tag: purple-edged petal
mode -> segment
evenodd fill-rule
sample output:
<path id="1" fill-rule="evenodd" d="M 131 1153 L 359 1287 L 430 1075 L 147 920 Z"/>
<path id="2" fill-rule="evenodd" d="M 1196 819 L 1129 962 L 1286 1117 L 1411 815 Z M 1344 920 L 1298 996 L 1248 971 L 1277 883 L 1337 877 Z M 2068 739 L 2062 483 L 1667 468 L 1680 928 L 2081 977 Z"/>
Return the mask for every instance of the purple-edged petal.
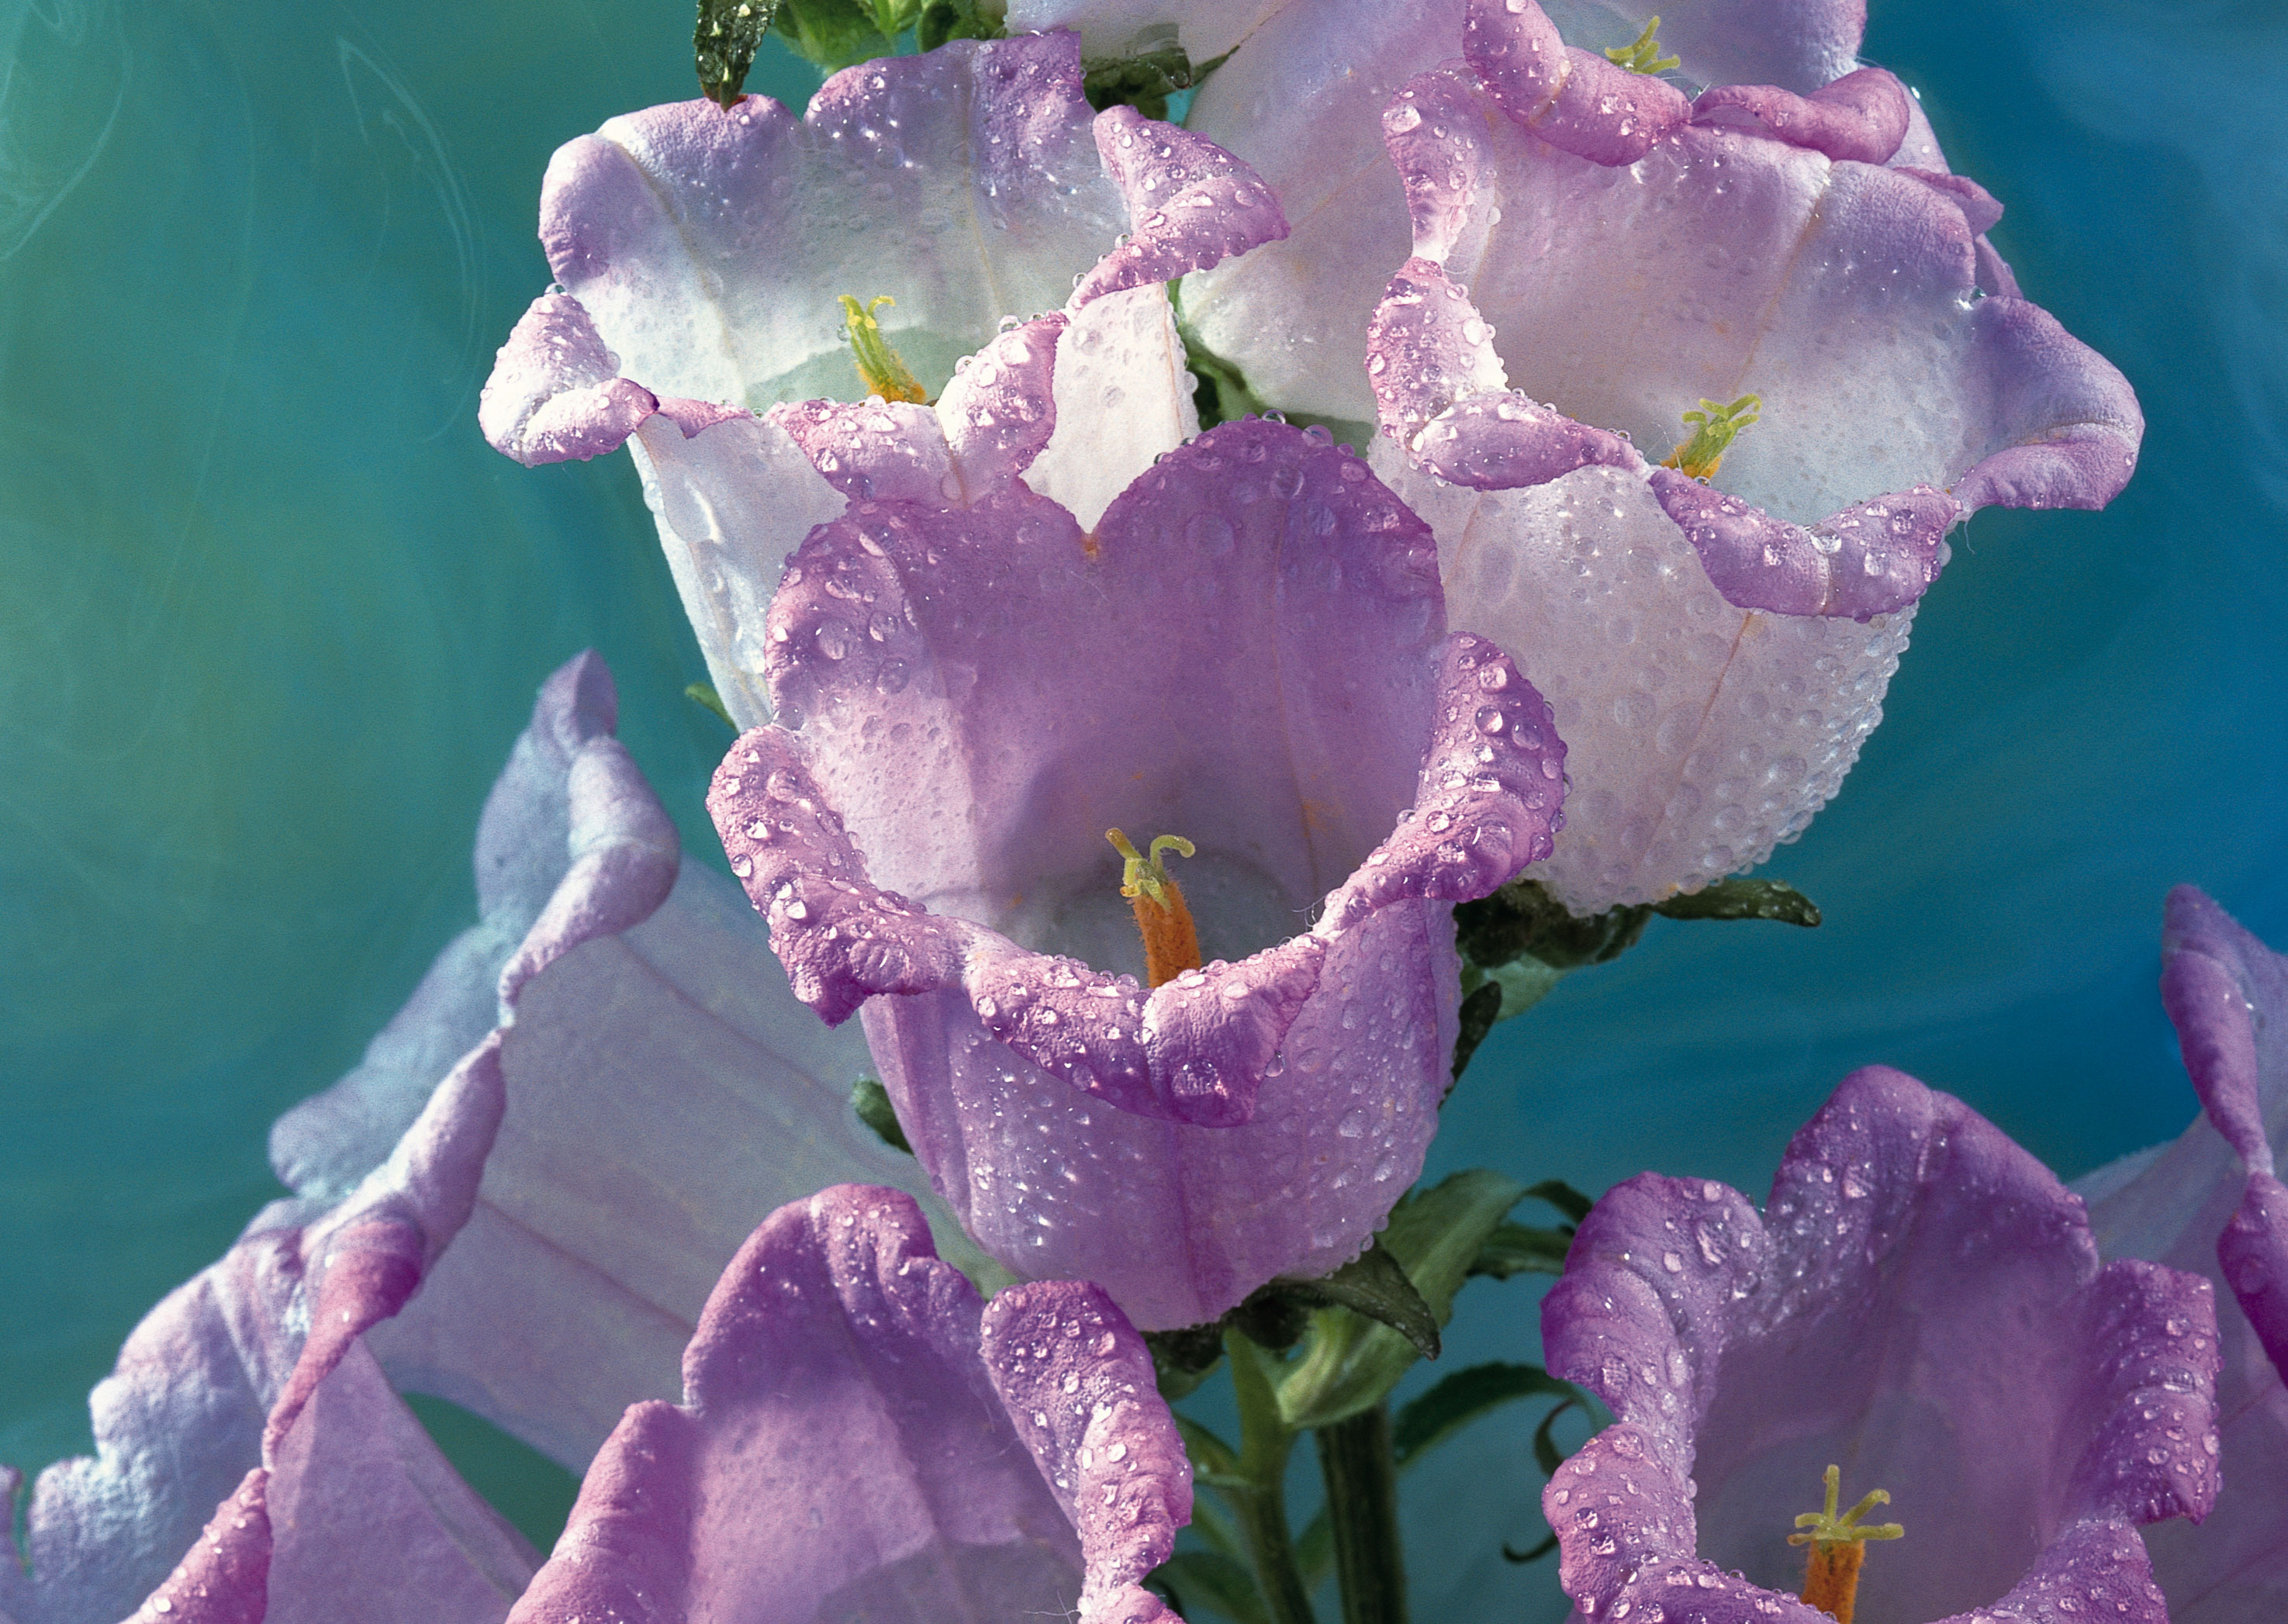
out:
<path id="1" fill-rule="evenodd" d="M 895 298 L 879 313 L 886 333 L 927 389 L 941 389 L 956 359 L 986 344 L 1001 317 L 1057 308 L 1122 227 L 1122 202 L 1101 171 L 1081 89 L 1077 40 L 1067 35 L 953 44 L 925 56 L 882 59 L 833 76 L 799 119 L 770 99 L 751 96 L 728 111 L 702 99 L 623 116 L 559 150 L 544 185 L 540 233 L 559 282 L 584 306 L 626 375 L 656 393 L 764 408 L 782 400 L 862 395 L 842 333 L 838 296 Z"/>
<path id="2" fill-rule="evenodd" d="M 658 406 L 651 392 L 618 376 L 617 358 L 608 351 L 578 300 L 557 292 L 537 298 L 503 345 L 480 400 L 480 426 L 494 448 L 528 466 L 595 456 L 616 449 Z"/>
<path id="3" fill-rule="evenodd" d="M 1666 1596 L 1712 1591 L 1710 1618 L 1785 1617 L 1801 1568 L 1783 1538 L 1830 1462 L 1844 1462 L 1849 1492 L 1887 1488 L 1910 1543 L 1869 1556 L 1860 1606 L 1901 1620 L 1960 1617 L 2000 1597 L 2044 1620 L 2102 1601 L 2105 1617 L 2163 1618 L 2133 1525 L 2207 1511 L 2217 1493 L 2215 1324 L 2205 1281 L 2145 1264 L 2100 1265 L 2082 1208 L 2037 1161 L 1959 1103 L 1881 1067 L 1855 1073 L 1790 1145 L 1762 1218 L 1724 1185 L 1645 1176 L 1610 1192 L 1584 1223 L 1543 1316 L 1551 1370 L 1592 1387 L 1620 1417 L 1554 1477 L 1544 1503 L 1563 1545 L 1562 1580 L 1584 1612 L 1603 1618 Z"/>
<path id="4" fill-rule="evenodd" d="M 1050 442 L 1057 422 L 1055 397 L 1063 340 L 1070 328 L 1069 318 L 1058 312 L 1005 331 L 974 356 L 959 362 L 935 408 L 964 495 L 981 495 L 1030 468 Z"/>
<path id="5" fill-rule="evenodd" d="M 2143 1257 L 2205 1274 L 2220 1288 L 2223 1492 L 2213 1515 L 2197 1531 L 2173 1525 L 2148 1531 L 2156 1571 L 2179 1624 L 2222 1624 L 2274 1614 L 2288 1604 L 2288 1390 L 2281 1377 L 2287 1345 L 2288 1201 L 2271 1169 L 2288 1133 L 2288 965 L 2195 888 L 2180 887 L 2170 894 L 2164 938 L 2163 995 L 2205 1111 L 2178 1140 L 2082 1180 L 2094 1226 L 2109 1254 Z"/>
<path id="6" fill-rule="evenodd" d="M 1465 58 L 1494 103 L 1511 122 L 1559 149 L 1602 165 L 1631 165 L 1686 122 L 1691 108 L 1682 91 L 1657 76 L 1635 73 L 1593 51 L 1568 46 L 1536 0 L 1470 0 L 1462 44 Z"/>
<path id="7" fill-rule="evenodd" d="M 1172 1553 L 1176 1531 L 1191 1521 L 1191 1463 L 1158 1392 L 1151 1354 L 1118 1309 L 1098 1287 L 1079 1282 L 1053 1281 L 1011 1287 L 987 1305 L 981 1327 L 980 1352 L 1018 1436 L 1048 1477 L 1053 1493 L 1079 1534 L 1088 1580 L 1077 1604 L 1081 1617 L 1108 1624 L 1147 1624 L 1176 1617 L 1140 1582 Z"/>
<path id="8" fill-rule="evenodd" d="M 951 473 L 951 455 L 936 414 L 925 405 L 873 400 L 854 405 L 817 400 L 776 406 L 765 414 L 767 423 L 787 432 L 826 480 L 849 499 L 937 502 L 946 501 Z"/>
<path id="9" fill-rule="evenodd" d="M 259 1465 L 250 1470 L 237 1489 L 219 1503 L 215 1513 L 175 1571 L 138 1608 L 127 1624 L 264 1624 L 274 1534 L 266 1501 L 270 1472 Z"/>
<path id="10" fill-rule="evenodd" d="M 1911 629 L 1911 610 L 1861 626 L 1848 619 L 1770 614 L 1728 604 L 1641 472 L 1591 467 L 1521 490 L 1476 491 L 1436 479 L 1379 441 L 1375 466 L 1438 535 L 1450 621 L 1513 653 L 1520 670 L 1553 704 L 1572 784 L 1563 833 L 1535 875 L 1575 910 L 1589 914 L 1622 902 L 1651 901 L 1762 861 L 1778 842 L 1799 833 L 1838 788 L 1881 714 L 1882 695 Z"/>
<path id="11" fill-rule="evenodd" d="M 1846 75 L 1804 97 L 1772 84 L 1722 84 L 1702 93 L 1692 105 L 1692 115 L 1700 122 L 1721 122 L 1719 115 L 1736 115 L 1791 145 L 1813 148 L 1834 159 L 1887 164 L 1899 151 L 1911 126 L 1911 95 L 1895 76 L 1879 68 L 1863 68 Z"/>
<path id="12" fill-rule="evenodd" d="M 806 543 L 773 609 L 774 695 L 790 725 L 747 735 L 720 769 L 710 809 L 801 996 L 832 1019 L 864 1004 L 868 1038 L 921 1163 L 985 1250 L 1023 1276 L 1096 1279 L 1143 1325 L 1200 1323 L 1275 1274 L 1331 1268 L 1353 1255 L 1426 1147 L 1444 1079 L 1433 1058 L 1452 1018 L 1442 905 L 1500 883 L 1545 844 L 1563 780 L 1540 701 L 1492 652 L 1441 651 L 1435 589 L 1420 527 L 1353 456 L 1283 424 L 1229 424 L 1164 456 L 1084 533 L 1069 512 L 1016 485 L 957 511 L 866 503 Z M 1108 828 L 1184 834 L 1199 848 L 1181 873 L 1211 963 L 1148 993 Z M 1388 876 L 1358 872 L 1405 818 L 1420 821 L 1379 853 Z M 1298 923 L 1348 881 L 1319 932 Z"/>
<path id="13" fill-rule="evenodd" d="M 854 1613 L 887 1620 L 997 1621 L 1037 1610 L 1062 1613 L 1078 1598 L 1091 1624 L 1126 1624 L 1135 1564 L 1164 1551 L 1189 1508 L 1181 1452 L 1140 1340 L 1111 1305 L 1087 1287 L 1041 1287 L 999 1315 L 1000 1328 L 1073 1341 L 1073 1347 L 981 1343 L 981 1303 L 965 1279 L 934 1256 L 919 1210 L 899 1192 L 846 1184 L 778 1210 L 742 1247 L 714 1290 L 684 1360 L 684 1404 L 644 1403 L 632 1408 L 592 1466 L 563 1538 L 510 1617 L 533 1624 L 603 1617 L 636 1621 L 725 1615 L 794 1621 Z M 1125 1539 L 1097 1516 L 1079 1541 L 1052 1484 L 1057 1478 L 1138 1517 Z M 1030 1381 L 1034 1359 L 1056 1371 L 1054 1399 Z M 1013 1393 L 1035 1407 L 1018 1429 L 1008 1410 Z"/>
<path id="14" fill-rule="evenodd" d="M 470 1219 L 504 1109 L 504 1029 L 549 966 L 656 907 L 675 868 L 675 834 L 613 736 L 612 679 L 591 654 L 552 675 L 486 812 L 478 844 L 478 889 L 486 921 L 456 942 L 352 1076 L 280 1122 L 273 1142 L 279 1168 L 300 1193 L 259 1214 L 233 1250 L 147 1314 L 91 1398 L 97 1454 L 47 1469 L 28 1509 L 29 1566 L 0 1561 L 0 1613 L 48 1620 L 120 1618 L 144 1596 L 152 1613 L 191 1612 L 180 1589 L 206 1585 L 218 1618 L 243 1604 L 281 1624 L 396 1618 L 398 1591 L 372 1582 L 377 1571 L 401 1575 L 439 1621 L 498 1620 L 538 1557 L 460 1480 L 380 1374 L 363 1335 L 401 1310 Z M 207 1513 L 236 1484 L 257 1496 L 192 1541 Z"/>
<path id="15" fill-rule="evenodd" d="M 1807 529 L 1773 517 L 1751 504 L 1673 470 L 1659 467 L 1649 473 L 1651 490 L 1697 554 L 1712 584 L 1735 606 L 1793 615 L 1847 615 L 1862 622 L 1911 606 L 1941 571 L 1945 535 L 1963 511 L 1956 498 L 1926 485 L 1857 503 Z"/>
<path id="16" fill-rule="evenodd" d="M 1106 173 L 1119 189 L 1129 212 L 1132 235 L 1089 272 L 1075 290 L 1070 304 L 1075 310 L 1111 293 L 1171 281 L 1289 234 L 1277 198 L 1250 166 L 1208 139 L 1176 126 L 1144 118 L 1132 107 L 1120 106 L 1099 115 L 1094 133 Z"/>

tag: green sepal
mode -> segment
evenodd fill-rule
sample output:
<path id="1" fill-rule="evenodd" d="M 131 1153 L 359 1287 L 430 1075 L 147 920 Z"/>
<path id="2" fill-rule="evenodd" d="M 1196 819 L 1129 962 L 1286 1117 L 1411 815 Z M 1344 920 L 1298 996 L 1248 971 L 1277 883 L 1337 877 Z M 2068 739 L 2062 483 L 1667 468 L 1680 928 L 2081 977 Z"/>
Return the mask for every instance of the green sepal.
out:
<path id="1" fill-rule="evenodd" d="M 1450 1081 L 1458 1084 L 1473 1056 L 1502 1015 L 1505 990 L 1498 981 L 1482 980 L 1475 987 L 1468 987 L 1469 970 L 1465 971 L 1466 993 L 1458 1011 L 1458 1029 L 1451 1062 Z"/>
<path id="2" fill-rule="evenodd" d="M 1169 97 L 1191 89 L 1226 59 L 1220 56 L 1196 67 L 1182 49 L 1173 46 L 1130 57 L 1084 60 L 1084 95 L 1098 113 L 1117 105 L 1132 106 L 1148 119 L 1166 120 Z"/>
<path id="3" fill-rule="evenodd" d="M 730 716 L 718 692 L 711 683 L 695 682 L 687 685 L 684 691 L 685 697 L 713 713 L 735 733 L 739 731 L 736 723 Z"/>
<path id="4" fill-rule="evenodd" d="M 1402 1269 L 1439 1327 L 1450 1319 L 1453 1300 L 1488 1237 L 1525 1192 L 1522 1184 L 1482 1168 L 1455 1174 L 1433 1187 L 1410 1192 L 1394 1208 L 1378 1243 Z M 1416 1345 L 1398 1331 L 1344 1309 L 1333 1308 L 1314 1313 L 1299 1357 L 1288 1361 L 1278 1380 L 1280 1416 L 1285 1425 L 1298 1431 L 1333 1424 L 1381 1400 L 1421 1354 Z"/>
<path id="5" fill-rule="evenodd" d="M 862 1076 L 853 1083 L 850 1095 L 851 1105 L 859 1120 L 891 1148 L 910 1155 L 914 1153 L 883 1083 L 872 1077 Z"/>
<path id="6" fill-rule="evenodd" d="M 1307 1302 L 1315 1298 L 1327 1305 L 1343 1307 L 1398 1332 L 1423 1358 L 1436 1359 L 1441 1351 L 1440 1320 L 1394 1255 L 1375 1237 L 1360 1256 L 1331 1275 L 1308 1281 L 1283 1282 L 1292 1295 Z"/>
<path id="7" fill-rule="evenodd" d="M 1394 1418 L 1394 1454 L 1402 1468 L 1458 1433 L 1464 1428 L 1510 1402 L 1537 1396 L 1554 1397 L 1568 1403 L 1578 1402 L 1581 1390 L 1533 1365 L 1495 1362 L 1475 1366 L 1450 1374 L 1401 1409 Z"/>
<path id="8" fill-rule="evenodd" d="M 1524 1192 L 1527 1198 L 1542 1201 L 1564 1214 L 1570 1225 L 1577 1225 L 1585 1218 L 1594 1204 L 1594 1199 L 1561 1180 L 1551 1179 L 1539 1182 Z"/>
<path id="9" fill-rule="evenodd" d="M 727 109 L 735 107 L 742 98 L 743 83 L 766 32 L 770 28 L 781 0 L 699 0 L 694 38 L 695 63 L 703 94 Z"/>
<path id="10" fill-rule="evenodd" d="M 1172 1415 L 1195 1470 L 1196 1481 L 1212 1486 L 1251 1488 L 1253 1483 L 1243 1474 L 1239 1454 L 1213 1431 L 1189 1417 L 1179 1414 Z"/>
<path id="11" fill-rule="evenodd" d="M 1001 20 L 984 15 L 975 0 L 929 0 L 923 9 L 917 28 L 918 48 L 926 53 L 954 39 L 995 40 L 1005 36 L 1005 28 Z"/>
<path id="12" fill-rule="evenodd" d="M 1505 1279 L 1520 1273 L 1562 1274 L 1570 1242 L 1570 1232 L 1504 1223 L 1493 1230 L 1469 1268 L 1470 1275 Z"/>
<path id="13" fill-rule="evenodd" d="M 1673 920 L 1763 920 L 1813 928 L 1822 923 L 1822 912 L 1807 897 L 1781 880 L 1735 877 L 1712 883 L 1694 893 L 1675 895 L 1652 906 L 1653 911 Z"/>
<path id="14" fill-rule="evenodd" d="M 1205 1382 L 1223 1359 L 1224 1351 L 1220 1321 L 1209 1324 L 1142 1334 L 1154 1362 L 1157 1388 L 1164 1398 L 1172 1402 L 1188 1395 Z"/>
<path id="15" fill-rule="evenodd" d="M 1143 1580 L 1144 1586 L 1162 1595 L 1180 1617 L 1198 1620 L 1205 1615 L 1188 1604 L 1195 1598 L 1204 1601 L 1218 1612 L 1239 1624 L 1273 1624 L 1250 1566 L 1235 1557 L 1218 1551 L 1188 1551 L 1177 1554 Z"/>
<path id="16" fill-rule="evenodd" d="M 1610 962 L 1636 943 L 1654 911 L 1650 905 L 1628 905 L 1585 917 L 1573 915 L 1536 880 L 1520 880 L 1504 886 L 1489 897 L 1456 906 L 1457 946 L 1466 963 L 1488 971 L 1529 956 L 1550 970 L 1562 970 Z"/>

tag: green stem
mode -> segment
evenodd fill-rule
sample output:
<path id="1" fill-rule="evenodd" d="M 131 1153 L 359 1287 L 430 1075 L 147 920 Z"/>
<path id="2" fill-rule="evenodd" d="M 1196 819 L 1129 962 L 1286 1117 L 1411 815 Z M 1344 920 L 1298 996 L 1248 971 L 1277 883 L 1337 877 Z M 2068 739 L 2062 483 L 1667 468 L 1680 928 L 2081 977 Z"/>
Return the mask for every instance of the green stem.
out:
<path id="1" fill-rule="evenodd" d="M 1238 1475 L 1245 1483 L 1226 1490 L 1253 1563 L 1274 1624 L 1316 1624 L 1298 1564 L 1284 1506 L 1283 1485 L 1286 1468 L 1295 1435 L 1280 1421 L 1277 1397 L 1259 1349 L 1236 1330 L 1227 1330 L 1226 1342 L 1241 1418 L 1241 1447 Z"/>
<path id="2" fill-rule="evenodd" d="M 1406 1594 L 1397 1508 L 1396 1470 L 1389 1412 L 1386 1399 L 1356 1415 L 1315 1430 L 1326 1491 L 1345 1624 L 1406 1624 Z"/>

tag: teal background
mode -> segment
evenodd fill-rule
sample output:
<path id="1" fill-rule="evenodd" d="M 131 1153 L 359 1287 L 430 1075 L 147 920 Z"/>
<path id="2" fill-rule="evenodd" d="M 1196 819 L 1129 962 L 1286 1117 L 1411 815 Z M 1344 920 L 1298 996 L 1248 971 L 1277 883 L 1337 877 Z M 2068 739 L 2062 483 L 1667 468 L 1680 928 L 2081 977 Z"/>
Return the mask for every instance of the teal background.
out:
<path id="1" fill-rule="evenodd" d="M 90 1446 L 84 1395 L 144 1310 L 218 1255 L 275 1188 L 263 1154 L 270 1119 L 345 1070 L 473 907 L 467 852 L 480 802 L 546 671 L 593 644 L 619 677 L 624 738 L 699 851 L 713 849 L 697 796 L 726 734 L 680 693 L 702 671 L 625 458 L 527 471 L 484 448 L 473 413 L 494 348 L 548 275 L 531 228 L 540 173 L 552 149 L 616 112 L 691 93 L 687 4 L 395 4 L 0 0 L 0 1459 L 29 1470 Z M 2008 205 L 1995 238 L 2031 295 L 2128 372 L 2153 424 L 2136 481 L 2103 515 L 1983 513 L 1958 535 L 1876 734 L 1839 803 L 1771 865 L 1826 908 L 1821 930 L 1663 923 L 1620 964 L 1581 974 L 1489 1042 L 1452 1106 L 1433 1170 L 1482 1161 L 1596 1189 L 1648 1166 L 1762 1187 L 1788 1135 L 1852 1066 L 1880 1059 L 1963 1096 L 2069 1176 L 2178 1130 L 2195 1110 L 2154 992 L 2160 899 L 2171 883 L 2197 881 L 2269 940 L 2288 943 L 2283 862 L 2284 334 L 2288 140 L 2275 110 L 2288 24 L 2270 5 L 1994 4 L 1877 0 L 1866 54 L 1919 85 L 1952 159 Z M 568 1482 L 433 1404 L 422 1414 L 544 1546 Z M 1531 1356 L 1531 1294 L 1476 1286 L 1454 1337 L 1455 1359 Z M 1418 1580 L 1475 1524 L 1433 1516 L 1416 1531 Z M 750 86 L 799 101 L 815 76 L 775 55 Z M 1513 1538 L 1538 1538 L 1521 1462 Z"/>

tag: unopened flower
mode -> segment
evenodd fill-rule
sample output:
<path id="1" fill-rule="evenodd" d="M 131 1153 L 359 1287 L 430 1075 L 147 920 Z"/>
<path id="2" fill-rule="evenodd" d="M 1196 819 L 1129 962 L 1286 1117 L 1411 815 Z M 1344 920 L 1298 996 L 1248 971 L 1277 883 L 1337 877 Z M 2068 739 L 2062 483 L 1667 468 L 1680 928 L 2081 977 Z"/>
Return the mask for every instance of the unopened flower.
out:
<path id="1" fill-rule="evenodd" d="M 1071 1280 L 1012 1286 L 986 1304 L 963 1276 L 934 1256 L 920 1211 L 902 1192 L 845 1184 L 779 1209 L 759 1228 L 723 1272 L 684 1358 L 684 1402 L 635 1405 L 596 1457 L 561 1541 L 510 1614 L 511 1624 L 734 1618 L 793 1623 L 852 1618 L 896 1624 L 1050 1617 L 1092 1624 L 1148 1624 L 1175 1617 L 1138 1582 L 1168 1557 L 1191 1508 L 1191 1470 L 1142 1340 L 1103 1292 Z"/>
<path id="2" fill-rule="evenodd" d="M 1561 1543 L 1561 1582 L 1592 1624 L 1696 1620 L 1710 1624 L 1815 1624 L 1836 1598 L 1819 1547 L 1853 1543 L 1847 1518 L 1807 1511 L 1829 1467 L 1839 1467 L 1847 1495 L 1882 1490 L 1905 1539 L 1866 1551 L 1855 1588 L 1859 1624 L 2074 1624 L 2095 1618 L 2166 1624 L 2139 1528 L 2172 1517 L 2205 1516 L 2218 1492 L 2217 1321 L 2207 1280 L 2133 1259 L 2101 1264 L 2082 1204 L 2026 1153 L 1966 1106 L 1894 1071 L 1856 1072 L 1789 1145 L 1764 1214 L 1721 1184 L 1643 1176 L 1610 1191 L 1583 1224 L 1543 1313 L 1550 1369 L 1594 1390 L 1618 1418 L 1556 1472 L 1543 1507 Z M 1809 1525 L 1810 1552 L 1789 1542 L 1799 1522 Z"/>

